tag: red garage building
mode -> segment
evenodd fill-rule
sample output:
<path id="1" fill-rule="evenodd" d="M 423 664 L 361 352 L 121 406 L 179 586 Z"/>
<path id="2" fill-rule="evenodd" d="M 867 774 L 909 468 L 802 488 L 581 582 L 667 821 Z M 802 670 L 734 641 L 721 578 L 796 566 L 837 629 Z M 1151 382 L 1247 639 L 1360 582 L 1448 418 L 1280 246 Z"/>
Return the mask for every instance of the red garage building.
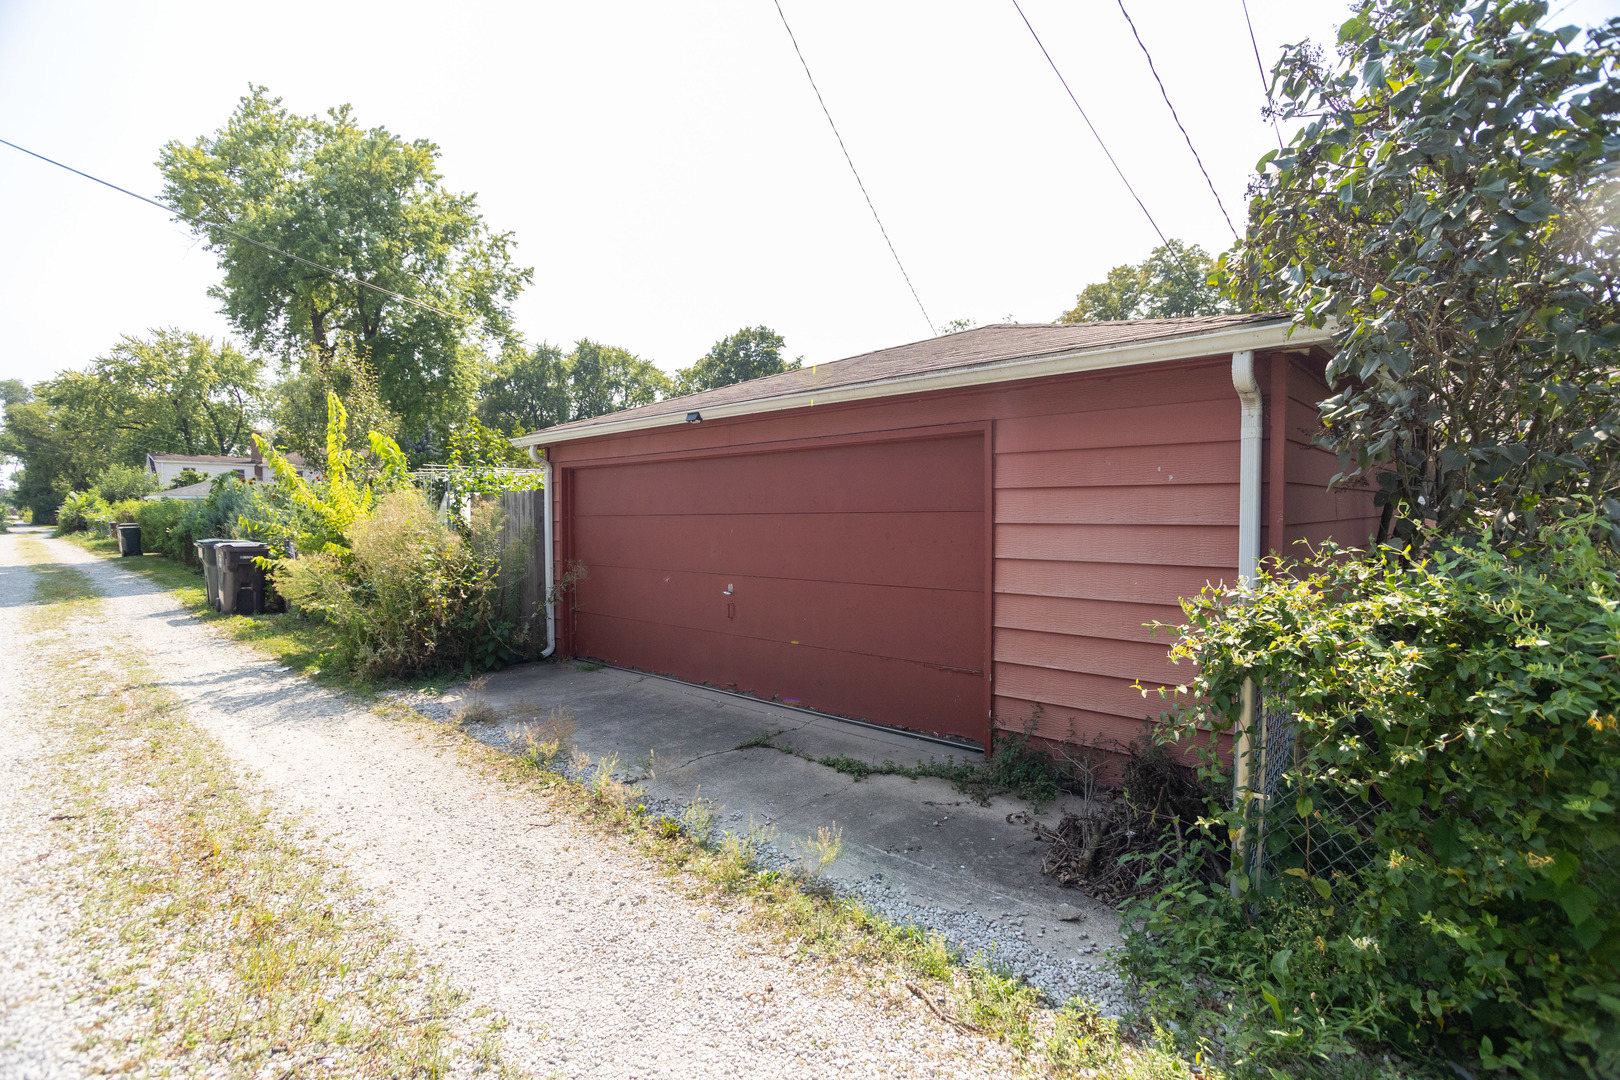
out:
<path id="1" fill-rule="evenodd" d="M 1304 538 L 1362 545 L 1377 523 L 1367 489 L 1326 489 L 1337 462 L 1313 445 L 1327 336 L 1272 316 L 1223 316 L 1090 324 L 993 325 L 550 428 L 514 440 L 550 462 L 554 566 L 582 562 L 589 573 L 557 607 L 555 641 L 562 652 L 874 722 L 988 744 L 992 726 L 1056 738 L 1134 739 L 1159 707 L 1132 686 L 1182 682 L 1144 623 L 1179 620 L 1178 598 L 1248 572 L 1259 553 Z"/>

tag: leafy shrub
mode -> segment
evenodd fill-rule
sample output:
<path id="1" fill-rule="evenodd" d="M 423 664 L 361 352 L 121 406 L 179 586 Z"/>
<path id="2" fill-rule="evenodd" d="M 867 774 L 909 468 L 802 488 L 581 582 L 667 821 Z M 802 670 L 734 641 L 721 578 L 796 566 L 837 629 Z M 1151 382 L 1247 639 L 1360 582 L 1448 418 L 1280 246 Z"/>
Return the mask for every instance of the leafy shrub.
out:
<path id="1" fill-rule="evenodd" d="M 268 494 L 262 486 L 244 481 L 231 474 L 215 476 L 208 498 L 200 501 L 167 498 L 133 501 L 131 511 L 133 520 L 141 526 L 143 548 L 187 565 L 199 565 L 194 545 L 196 540 L 213 537 L 236 538 L 243 536 L 239 523 L 263 519 L 263 504 Z"/>
<path id="2" fill-rule="evenodd" d="M 335 625 L 341 637 L 340 661 L 368 677 L 409 677 L 458 668 L 466 672 L 498 668 L 525 639 L 512 604 L 500 602 L 503 595 L 516 600 L 516 590 L 501 590 L 500 579 L 505 552 L 500 548 L 500 508 L 487 502 L 474 509 L 470 540 L 440 522 L 421 493 L 407 487 L 383 496 L 374 509 L 353 520 L 343 535 L 347 549 L 332 543 L 326 551 L 280 562 L 274 575 L 278 591 L 302 609 L 319 615 Z"/>
<path id="3" fill-rule="evenodd" d="M 1251 678 L 1294 718 L 1294 756 L 1264 821 L 1264 852 L 1274 872 L 1261 876 L 1252 848 L 1238 859 L 1239 898 L 1193 874 L 1194 856 L 1133 914 L 1146 925 L 1130 942 L 1129 968 L 1151 994 L 1236 1032 L 1235 1042 L 1262 1056 L 1330 1052 L 1356 1031 L 1531 1077 L 1613 1076 L 1620 1072 L 1620 676 L 1620 577 L 1611 549 L 1591 544 L 1592 515 L 1548 529 L 1546 551 L 1512 560 L 1485 543 L 1416 562 L 1388 548 L 1357 561 L 1329 549 L 1307 566 L 1274 564 L 1248 593 L 1205 593 L 1183 604 L 1189 621 L 1172 655 L 1200 667 L 1170 725 L 1174 737 L 1205 745 L 1205 771 L 1212 779 L 1225 770 L 1202 725 L 1232 732 L 1244 679 Z M 1259 833 L 1256 801 L 1210 811 L 1227 829 Z M 1224 855 L 1206 834 L 1202 859 Z"/>
<path id="4" fill-rule="evenodd" d="M 374 431 L 368 433 L 372 456 L 371 462 L 347 445 L 348 415 L 339 397 L 329 391 L 326 466 L 323 480 L 307 481 L 287 459 L 256 433 L 252 438 L 278 480 L 271 513 L 258 522 L 255 537 L 270 543 L 277 551 L 289 547 L 299 553 L 344 554 L 350 544 L 349 531 L 376 506 L 383 493 L 408 488 L 410 481 L 406 457 L 392 438 Z"/>
<path id="5" fill-rule="evenodd" d="M 189 486 L 209 480 L 209 475 L 189 466 L 180 469 L 175 478 L 168 487 L 172 489 Z"/>
<path id="6" fill-rule="evenodd" d="M 141 527 L 143 550 L 160 554 L 179 562 L 194 562 L 191 545 L 191 538 L 187 523 L 191 504 L 173 499 L 143 500 L 135 511 L 137 524 Z"/>
<path id="7" fill-rule="evenodd" d="M 120 464 L 114 464 L 106 467 L 98 474 L 92 486 L 94 491 L 106 502 L 111 504 L 139 498 L 158 489 L 159 483 L 156 475 L 140 467 Z"/>
<path id="8" fill-rule="evenodd" d="M 88 530 L 95 520 L 105 521 L 110 511 L 105 501 L 95 491 L 74 491 L 67 494 L 58 510 L 55 534 L 60 535 Z"/>

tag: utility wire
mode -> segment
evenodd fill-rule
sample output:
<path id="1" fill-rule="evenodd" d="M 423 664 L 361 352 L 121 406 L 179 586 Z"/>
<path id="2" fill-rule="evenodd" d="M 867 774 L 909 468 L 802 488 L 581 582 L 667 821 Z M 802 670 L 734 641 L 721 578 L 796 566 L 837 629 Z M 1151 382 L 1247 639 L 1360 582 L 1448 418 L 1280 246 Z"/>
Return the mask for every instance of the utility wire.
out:
<path id="1" fill-rule="evenodd" d="M 783 11 L 780 0 L 773 0 L 777 10 L 814 92 L 874 218 L 912 295 L 929 326 L 931 334 L 937 336 L 937 331 L 913 285 L 862 181 L 821 94 Z"/>
<path id="2" fill-rule="evenodd" d="M 1019 4 L 1017 0 L 1011 1 L 1054 72 L 1084 121 L 1123 183 L 1158 235 L 1162 243 L 1169 244 L 1167 240 L 1143 202 L 1135 191 L 1080 104 Z"/>
<path id="3" fill-rule="evenodd" d="M 4 139 L 0 139 L 1 144 L 161 209 L 194 224 L 219 230 L 231 236 L 269 252 L 295 261 L 347 282 L 459 321 L 465 321 L 464 317 L 374 284 L 347 272 L 328 267 L 248 236 L 227 227 L 187 213 L 154 199 L 139 194 L 28 149 Z"/>
<path id="4" fill-rule="evenodd" d="M 1267 77 L 1265 68 L 1258 49 L 1257 41 L 1247 6 L 1246 0 L 1240 0 L 1246 24 L 1251 41 L 1251 45 L 1263 91 L 1266 97 L 1269 115 L 1272 105 L 1270 81 Z M 1269 116 L 1270 121 L 1277 139 L 1279 150 L 1284 150 L 1284 145 L 1275 116 Z"/>
<path id="5" fill-rule="evenodd" d="M 1157 72 L 1152 56 L 1140 35 L 1122 0 L 1117 0 L 1118 5 L 1147 61 L 1150 71 L 1155 79 L 1166 105 L 1200 169 L 1212 194 L 1235 240 L 1239 235 L 1209 174 L 1187 131 L 1181 121 L 1168 95 L 1167 90 Z"/>

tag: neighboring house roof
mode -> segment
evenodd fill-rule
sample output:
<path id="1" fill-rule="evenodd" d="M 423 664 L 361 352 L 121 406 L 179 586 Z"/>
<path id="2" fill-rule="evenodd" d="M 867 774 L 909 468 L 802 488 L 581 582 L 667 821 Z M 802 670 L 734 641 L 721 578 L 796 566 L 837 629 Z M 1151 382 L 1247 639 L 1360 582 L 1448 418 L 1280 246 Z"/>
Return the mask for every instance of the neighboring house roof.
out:
<path id="1" fill-rule="evenodd" d="M 154 461 L 162 461 L 207 464 L 246 465 L 263 463 L 264 458 L 249 456 L 228 456 L 170 453 L 149 453 L 147 456 Z M 303 466 L 306 462 L 298 452 L 291 452 L 284 455 L 287 461 L 296 466 Z"/>
<path id="2" fill-rule="evenodd" d="M 1225 352 L 1324 344 L 1332 336 L 1329 330 L 1296 329 L 1289 318 L 1271 313 L 1070 324 L 1000 324 L 981 327 L 555 426 L 511 440 L 515 446 L 542 446 L 605 434 L 678 424 L 694 411 L 709 419 L 1100 369 L 1195 358 Z"/>
<path id="3" fill-rule="evenodd" d="M 174 453 L 150 453 L 148 456 L 157 461 L 177 461 L 210 464 L 245 464 L 252 463 L 252 459 L 248 457 Z"/>
<path id="4" fill-rule="evenodd" d="M 205 500 L 210 493 L 212 486 L 212 480 L 196 483 L 153 493 L 143 496 L 145 500 L 176 499 L 187 501 L 198 501 Z"/>

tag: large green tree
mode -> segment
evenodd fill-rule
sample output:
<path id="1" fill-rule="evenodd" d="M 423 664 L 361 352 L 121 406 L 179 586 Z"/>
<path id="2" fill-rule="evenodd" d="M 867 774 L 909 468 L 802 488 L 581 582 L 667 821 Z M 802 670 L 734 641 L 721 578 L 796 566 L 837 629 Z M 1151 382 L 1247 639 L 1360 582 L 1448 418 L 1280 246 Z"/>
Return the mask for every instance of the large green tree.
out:
<path id="1" fill-rule="evenodd" d="M 567 359 L 570 406 L 570 419 L 578 420 L 657 401 L 673 392 L 674 387 L 669 377 L 651 363 L 637 357 L 623 349 L 599 344 L 588 339 L 580 339 Z"/>
<path id="2" fill-rule="evenodd" d="M 262 418 L 264 361 L 199 334 L 170 329 L 153 331 L 147 338 L 125 337 L 83 372 L 69 371 L 34 386 L 31 393 L 18 398 L 8 393 L 0 452 L 21 461 L 17 501 L 32 508 L 39 520 L 47 520 L 68 491 L 87 489 L 109 465 L 141 466 L 148 452 L 226 455 L 247 453 L 253 426 Z"/>
<path id="3" fill-rule="evenodd" d="M 1338 452 L 1344 472 L 1374 475 L 1384 512 L 1383 536 L 1424 544 L 1494 520 L 1494 535 L 1512 546 L 1535 534 L 1539 523 L 1588 499 L 1605 509 L 1620 538 L 1620 161 L 1619 18 L 1587 31 L 1544 28 L 1545 2 L 1366 0 L 1342 26 L 1336 57 L 1304 45 L 1289 49 L 1274 72 L 1283 115 L 1305 123 L 1289 147 L 1263 157 L 1245 244 L 1225 261 L 1249 303 L 1291 311 L 1313 326 L 1337 319 L 1336 353 L 1327 371 L 1336 393 L 1323 404 L 1327 446 Z"/>
<path id="4" fill-rule="evenodd" d="M 94 433 L 98 451 L 110 462 L 139 463 L 149 451 L 232 456 L 249 452 L 251 431 L 262 415 L 264 360 L 244 354 L 228 342 L 218 344 L 201 334 L 168 329 L 153 331 L 148 338 L 126 336 L 83 372 L 66 371 L 40 388 L 40 395 L 76 429 Z"/>
<path id="5" fill-rule="evenodd" d="M 531 349 L 519 345 L 508 350 L 493 366 L 481 387 L 478 414 L 483 423 L 493 428 L 510 432 L 530 432 L 565 422 L 572 417 L 569 378 L 569 365 L 560 348 L 546 343 L 541 343 Z"/>
<path id="6" fill-rule="evenodd" d="M 798 368 L 801 361 L 785 362 L 781 354 L 784 343 L 783 337 L 766 326 L 744 327 L 719 341 L 691 367 L 678 371 L 676 380 L 677 392 L 687 394 L 781 373 Z"/>
<path id="7" fill-rule="evenodd" d="M 1230 301 L 1223 296 L 1219 285 L 1211 280 L 1215 267 L 1213 258 L 1200 246 L 1173 239 L 1154 249 L 1143 263 L 1116 266 L 1110 270 L 1105 280 L 1087 285 L 1077 297 L 1075 306 L 1060 316 L 1060 323 L 1074 323 L 1223 314 L 1235 310 Z"/>
<path id="8" fill-rule="evenodd" d="M 252 87 L 224 127 L 189 144 L 170 142 L 160 153 L 165 198 L 190 218 L 192 227 L 218 256 L 225 277 L 213 291 L 233 325 L 257 349 L 276 352 L 290 365 L 331 363 L 341 334 L 353 337 L 377 371 L 381 395 L 410 432 L 455 422 L 472 406 L 481 356 L 511 334 L 510 304 L 531 278 L 531 271 L 514 266 L 512 234 L 491 230 L 478 212 L 475 196 L 448 191 L 437 166 L 439 147 L 424 139 L 408 141 L 382 127 L 362 128 L 346 105 L 321 116 L 296 116 L 262 87 Z M 251 243 L 256 240 L 338 272 L 334 275 Z"/>

